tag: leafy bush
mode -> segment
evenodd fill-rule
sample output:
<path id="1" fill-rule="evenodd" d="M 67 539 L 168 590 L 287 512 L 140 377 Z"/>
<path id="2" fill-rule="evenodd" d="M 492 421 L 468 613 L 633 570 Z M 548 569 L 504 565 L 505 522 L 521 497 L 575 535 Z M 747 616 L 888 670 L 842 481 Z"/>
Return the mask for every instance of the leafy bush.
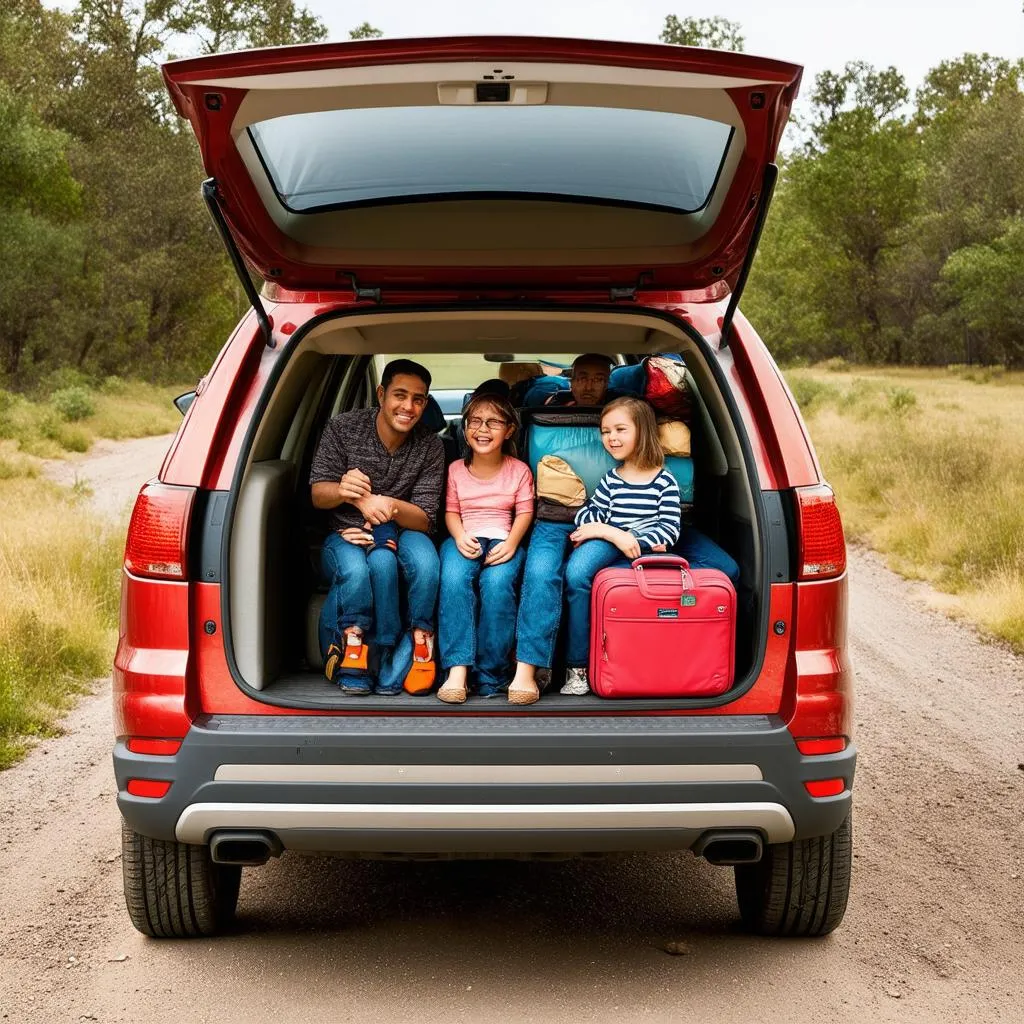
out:
<path id="1" fill-rule="evenodd" d="M 836 356 L 825 360 L 817 364 L 817 368 L 823 370 L 830 372 L 844 372 L 850 369 L 850 366 L 846 359 L 840 356 Z"/>
<path id="2" fill-rule="evenodd" d="M 127 393 L 131 387 L 130 383 L 120 376 L 114 375 L 109 375 L 102 380 L 101 390 L 104 394 L 117 395 L 122 395 Z"/>
<path id="3" fill-rule="evenodd" d="M 917 396 L 910 388 L 898 386 L 889 390 L 889 409 L 897 416 L 905 416 L 917 407 Z"/>
<path id="4" fill-rule="evenodd" d="M 96 411 L 96 406 L 93 394 L 85 387 L 78 384 L 55 391 L 51 397 L 51 403 L 66 421 L 76 422 L 94 415 Z"/>
<path id="5" fill-rule="evenodd" d="M 837 389 L 832 385 L 808 376 L 794 375 L 788 381 L 789 385 L 795 399 L 802 412 L 806 414 L 821 405 L 834 400 L 838 395 Z"/>
<path id="6" fill-rule="evenodd" d="M 90 377 L 75 367 L 65 366 L 54 370 L 48 374 L 39 382 L 38 391 L 40 395 L 53 397 L 59 392 L 74 388 L 89 390 L 92 384 Z"/>

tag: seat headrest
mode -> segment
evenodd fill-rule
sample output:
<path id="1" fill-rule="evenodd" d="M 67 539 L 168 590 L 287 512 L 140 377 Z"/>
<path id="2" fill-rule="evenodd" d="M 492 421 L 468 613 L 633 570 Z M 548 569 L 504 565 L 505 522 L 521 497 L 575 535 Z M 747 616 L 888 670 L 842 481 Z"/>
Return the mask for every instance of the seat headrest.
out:
<path id="1" fill-rule="evenodd" d="M 445 417 L 440 405 L 434 396 L 428 394 L 426 405 L 420 423 L 425 429 L 432 433 L 438 433 L 442 431 L 446 428 L 447 424 Z"/>
<path id="2" fill-rule="evenodd" d="M 501 364 L 499 368 L 499 379 L 510 385 L 544 374 L 544 367 L 538 362 L 511 362 Z"/>

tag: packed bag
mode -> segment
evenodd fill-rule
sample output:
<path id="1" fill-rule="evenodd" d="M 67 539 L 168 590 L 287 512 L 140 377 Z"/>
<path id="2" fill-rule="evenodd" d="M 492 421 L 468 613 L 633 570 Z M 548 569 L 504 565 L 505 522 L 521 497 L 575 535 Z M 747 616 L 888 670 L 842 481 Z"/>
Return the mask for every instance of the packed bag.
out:
<path id="1" fill-rule="evenodd" d="M 659 443 L 666 456 L 688 457 L 691 455 L 691 433 L 689 427 L 680 420 L 659 419 L 657 428 Z"/>
<path id="2" fill-rule="evenodd" d="M 545 455 L 538 461 L 536 475 L 537 501 L 537 518 L 548 521 L 565 522 L 572 522 L 578 509 L 586 502 L 587 497 L 584 483 L 565 460 L 557 456 Z"/>
<path id="3" fill-rule="evenodd" d="M 692 411 L 692 397 L 690 392 L 684 363 L 662 356 L 652 356 L 645 360 L 646 381 L 644 396 L 659 416 L 690 422 Z"/>
<path id="4" fill-rule="evenodd" d="M 688 561 L 675 555 L 657 554 L 637 558 L 630 567 L 604 569 L 596 575 L 591 596 L 591 639 L 589 665 L 590 686 L 596 695 L 607 698 L 651 698 L 712 697 L 726 692 L 733 684 L 736 624 L 736 597 L 733 585 L 724 573 L 715 569 L 690 569 Z"/>

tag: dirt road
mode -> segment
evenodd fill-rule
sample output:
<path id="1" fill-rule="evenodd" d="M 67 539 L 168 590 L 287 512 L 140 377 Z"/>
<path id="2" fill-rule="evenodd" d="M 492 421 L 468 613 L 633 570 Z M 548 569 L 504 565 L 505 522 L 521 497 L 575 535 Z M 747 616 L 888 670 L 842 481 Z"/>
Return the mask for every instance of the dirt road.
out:
<path id="1" fill-rule="evenodd" d="M 852 552 L 852 653 L 859 681 L 854 885 L 846 921 L 831 938 L 815 941 L 758 941 L 737 931 L 731 875 L 684 854 L 589 862 L 427 864 L 359 863 L 287 857 L 243 876 L 238 934 L 213 941 L 149 942 L 131 929 L 123 909 L 118 824 L 109 751 L 111 743 L 108 688 L 82 703 L 67 721 L 67 736 L 41 744 L 24 762 L 0 777 L 0 1018 L 12 1021 L 166 1022 L 171 1021 L 561 1021 L 842 1022 L 1020 1021 L 1024 1004 L 1024 814 L 1024 662 L 927 608 L 928 591 L 891 575 L 871 553 Z"/>
<path id="2" fill-rule="evenodd" d="M 174 434 L 169 434 L 119 442 L 101 440 L 95 443 L 86 455 L 59 460 L 47 460 L 43 467 L 44 475 L 55 482 L 68 486 L 80 483 L 88 487 L 91 493 L 89 502 L 97 512 L 112 517 L 123 517 L 126 522 L 135 498 L 142 483 L 156 475 Z"/>

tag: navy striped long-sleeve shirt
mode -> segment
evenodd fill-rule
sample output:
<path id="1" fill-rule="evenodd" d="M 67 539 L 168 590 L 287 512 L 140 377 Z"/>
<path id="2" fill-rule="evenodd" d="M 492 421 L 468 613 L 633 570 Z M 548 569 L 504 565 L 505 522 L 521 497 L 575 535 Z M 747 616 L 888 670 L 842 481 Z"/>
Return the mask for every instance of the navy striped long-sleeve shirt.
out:
<path id="1" fill-rule="evenodd" d="M 629 483 L 621 478 L 616 469 L 612 469 L 602 478 L 589 501 L 580 509 L 575 518 L 576 525 L 581 526 L 588 523 L 603 523 L 631 532 L 637 539 L 642 549 L 649 550 L 655 545 L 664 544 L 670 548 L 679 538 L 681 526 L 681 503 L 678 485 L 670 473 L 663 469 L 647 484 Z"/>

